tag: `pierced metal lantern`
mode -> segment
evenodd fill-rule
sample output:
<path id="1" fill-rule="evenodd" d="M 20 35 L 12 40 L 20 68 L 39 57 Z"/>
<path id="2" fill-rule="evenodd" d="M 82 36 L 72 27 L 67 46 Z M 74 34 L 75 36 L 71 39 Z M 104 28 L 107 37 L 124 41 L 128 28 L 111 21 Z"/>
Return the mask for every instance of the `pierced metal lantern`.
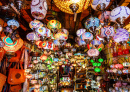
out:
<path id="1" fill-rule="evenodd" d="M 40 20 L 44 19 L 47 13 L 47 4 L 46 0 L 32 0 L 31 5 L 31 13 L 34 18 Z"/>

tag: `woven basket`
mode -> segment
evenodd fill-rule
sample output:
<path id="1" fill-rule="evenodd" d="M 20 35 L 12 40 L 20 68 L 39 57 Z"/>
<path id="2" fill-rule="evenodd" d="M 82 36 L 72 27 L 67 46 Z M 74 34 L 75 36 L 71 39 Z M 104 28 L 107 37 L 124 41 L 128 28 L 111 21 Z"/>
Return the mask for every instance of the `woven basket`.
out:
<path id="1" fill-rule="evenodd" d="M 1 92 L 4 85 L 7 77 L 4 75 L 0 73 L 0 92 Z"/>

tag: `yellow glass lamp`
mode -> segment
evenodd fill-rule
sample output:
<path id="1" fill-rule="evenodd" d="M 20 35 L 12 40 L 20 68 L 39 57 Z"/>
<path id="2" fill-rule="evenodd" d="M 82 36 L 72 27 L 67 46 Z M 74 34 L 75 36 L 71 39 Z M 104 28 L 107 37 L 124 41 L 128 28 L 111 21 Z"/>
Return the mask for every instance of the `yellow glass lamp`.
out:
<path id="1" fill-rule="evenodd" d="M 90 0 L 53 0 L 55 4 L 61 11 L 71 14 L 75 14 L 74 22 L 75 20 L 76 22 L 76 13 L 79 13 L 88 8 L 88 7 Z"/>

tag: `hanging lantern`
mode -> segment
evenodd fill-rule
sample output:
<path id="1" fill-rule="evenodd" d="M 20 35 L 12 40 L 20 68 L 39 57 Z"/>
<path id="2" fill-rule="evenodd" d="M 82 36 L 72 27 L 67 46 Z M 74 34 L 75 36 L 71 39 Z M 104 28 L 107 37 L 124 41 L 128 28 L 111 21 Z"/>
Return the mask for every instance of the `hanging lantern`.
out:
<path id="1" fill-rule="evenodd" d="M 100 21 L 100 23 L 108 22 L 108 20 L 110 16 L 111 11 L 105 11 L 98 16 L 98 17 Z"/>
<path id="2" fill-rule="evenodd" d="M 56 33 L 58 28 L 59 30 L 61 27 L 61 23 L 57 20 L 51 20 L 47 23 L 47 27 L 51 30 L 54 32 L 52 33 Z"/>
<path id="3" fill-rule="evenodd" d="M 90 62 L 93 63 L 94 63 L 94 60 L 91 59 Z"/>
<path id="4" fill-rule="evenodd" d="M 79 38 L 86 30 L 87 29 L 79 29 L 79 31 L 78 29 L 76 33 Z"/>
<path id="5" fill-rule="evenodd" d="M 101 37 L 106 37 L 108 40 L 109 42 L 109 38 L 114 36 L 115 34 L 114 28 L 111 26 L 104 26 L 106 27 L 102 27 L 101 30 Z"/>
<path id="6" fill-rule="evenodd" d="M 81 35 L 81 39 L 87 43 L 91 40 L 93 39 L 93 35 L 89 32 L 86 32 Z"/>
<path id="7" fill-rule="evenodd" d="M 0 32 L 2 32 L 3 28 L 0 24 Z"/>
<path id="8" fill-rule="evenodd" d="M 43 23 L 38 20 L 34 20 L 29 23 L 29 27 L 32 29 L 35 29 L 43 26 Z"/>
<path id="9" fill-rule="evenodd" d="M 115 33 L 113 40 L 114 39 L 115 42 L 119 43 L 120 42 L 127 41 L 129 37 L 129 34 L 127 30 L 122 28 L 118 28 L 120 29 L 117 29 L 116 35 Z"/>
<path id="10" fill-rule="evenodd" d="M 92 43 L 91 41 L 92 45 L 94 45 L 97 49 L 101 43 L 101 42 L 95 39 L 93 41 L 92 39 Z"/>
<path id="11" fill-rule="evenodd" d="M 98 10 L 101 11 L 106 9 L 104 8 L 107 8 L 110 2 L 110 0 L 92 0 L 92 4 L 91 5 L 94 10 Z"/>
<path id="12" fill-rule="evenodd" d="M 75 13 L 79 13 L 88 8 L 88 7 L 90 0 L 54 0 L 55 5 L 62 11 L 67 13 L 72 14 L 75 12 Z"/>
<path id="13" fill-rule="evenodd" d="M 16 29 L 19 27 L 19 22 L 13 19 L 12 19 L 8 21 L 7 20 L 7 24 L 10 28 L 11 26 L 11 29 L 15 30 Z"/>
<path id="14" fill-rule="evenodd" d="M 8 26 L 4 29 L 6 30 L 2 30 L 5 32 L 10 34 L 13 33 L 13 30 L 9 27 Z"/>
<path id="15" fill-rule="evenodd" d="M 89 55 L 87 56 L 94 57 L 95 57 L 99 55 L 99 51 L 96 49 L 89 49 L 87 53 Z"/>
<path id="16" fill-rule="evenodd" d="M 98 18 L 94 17 L 91 17 L 85 21 L 85 28 L 90 29 L 91 32 L 95 33 L 96 28 L 98 28 L 100 23 L 100 20 Z"/>
<path id="17" fill-rule="evenodd" d="M 47 60 L 47 55 L 44 54 L 40 56 L 40 59 L 44 61 Z"/>
<path id="18" fill-rule="evenodd" d="M 94 71 L 96 72 L 100 72 L 102 70 L 99 68 L 95 68 Z"/>
<path id="19" fill-rule="evenodd" d="M 44 27 L 39 27 L 35 30 L 36 32 L 36 33 L 40 38 L 40 36 L 44 37 L 48 37 L 47 38 L 51 36 L 51 31 L 48 29 Z"/>
<path id="20" fill-rule="evenodd" d="M 117 7 L 111 11 L 110 18 L 111 21 L 119 23 L 121 26 L 122 28 L 124 24 L 123 24 L 125 20 L 129 17 L 130 13 L 130 9 L 128 7 L 124 6 L 120 6 L 118 7 Z"/>
<path id="21" fill-rule="evenodd" d="M 101 63 L 104 61 L 102 60 L 104 59 L 100 58 L 97 60 Z"/>
<path id="22" fill-rule="evenodd" d="M 62 33 L 63 32 L 67 35 L 69 35 L 69 33 L 67 29 L 62 29 Z"/>
<path id="23" fill-rule="evenodd" d="M 36 32 L 31 32 L 27 34 L 26 37 L 29 41 L 37 41 L 41 39 L 34 33 Z"/>
<path id="24" fill-rule="evenodd" d="M 0 37 L 0 48 L 4 47 L 5 45 L 5 44 L 1 39 Z"/>
<path id="25" fill-rule="evenodd" d="M 115 64 L 115 68 L 118 69 L 122 69 L 123 67 L 123 65 L 121 64 Z"/>
<path id="26" fill-rule="evenodd" d="M 32 0 L 31 5 L 31 13 L 33 17 L 39 20 L 40 20 L 44 19 L 47 13 L 47 4 L 46 0 Z"/>

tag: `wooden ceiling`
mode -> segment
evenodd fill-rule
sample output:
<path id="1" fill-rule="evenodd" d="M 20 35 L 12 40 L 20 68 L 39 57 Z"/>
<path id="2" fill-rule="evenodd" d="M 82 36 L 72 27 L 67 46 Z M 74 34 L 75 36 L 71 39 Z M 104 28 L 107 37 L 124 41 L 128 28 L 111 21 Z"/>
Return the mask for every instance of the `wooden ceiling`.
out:
<path id="1" fill-rule="evenodd" d="M 91 10 L 91 14 L 95 16 L 98 16 L 101 12 L 97 11 L 99 12 L 93 10 L 89 5 L 89 8 L 81 13 L 78 13 L 77 16 L 76 22 L 73 21 L 74 17 L 74 15 L 71 15 L 63 12 L 58 9 L 55 5 L 53 1 L 54 0 L 47 0 L 48 7 L 48 11 L 46 16 L 45 19 L 41 20 L 43 23 L 47 24 L 47 23 L 49 20 L 54 18 L 60 21 L 62 25 L 62 28 L 65 28 L 69 30 L 71 36 L 72 38 L 72 34 L 74 38 L 76 36 L 76 32 L 79 28 L 83 28 L 84 27 L 83 25 L 84 19 L 85 21 L 88 17 L 90 13 L 89 11 Z M 31 15 L 30 7 L 31 1 L 32 0 L 23 0 L 24 2 L 24 6 L 20 13 L 21 13 L 19 17 L 18 18 L 17 14 L 15 18 L 20 22 L 20 28 L 18 30 L 21 37 L 21 38 L 25 39 L 26 38 L 26 34 L 32 31 L 29 27 L 29 22 L 33 20 L 34 19 Z M 14 11 L 9 9 L 10 10 L 3 10 L 1 7 L 0 10 L 0 18 L 4 20 L 5 22 L 10 19 L 14 17 L 14 13 L 15 13 Z M 128 6 L 130 9 L 130 0 L 117 0 L 117 4 L 119 5 Z M 7 4 L 11 2 L 15 0 L 0 0 L 0 6 L 4 6 L 9 5 Z M 111 10 L 114 7 L 111 7 L 116 5 L 115 4 L 116 0 L 111 0 L 111 5 L 107 10 Z M 130 21 L 130 18 L 126 23 L 127 25 Z"/>

